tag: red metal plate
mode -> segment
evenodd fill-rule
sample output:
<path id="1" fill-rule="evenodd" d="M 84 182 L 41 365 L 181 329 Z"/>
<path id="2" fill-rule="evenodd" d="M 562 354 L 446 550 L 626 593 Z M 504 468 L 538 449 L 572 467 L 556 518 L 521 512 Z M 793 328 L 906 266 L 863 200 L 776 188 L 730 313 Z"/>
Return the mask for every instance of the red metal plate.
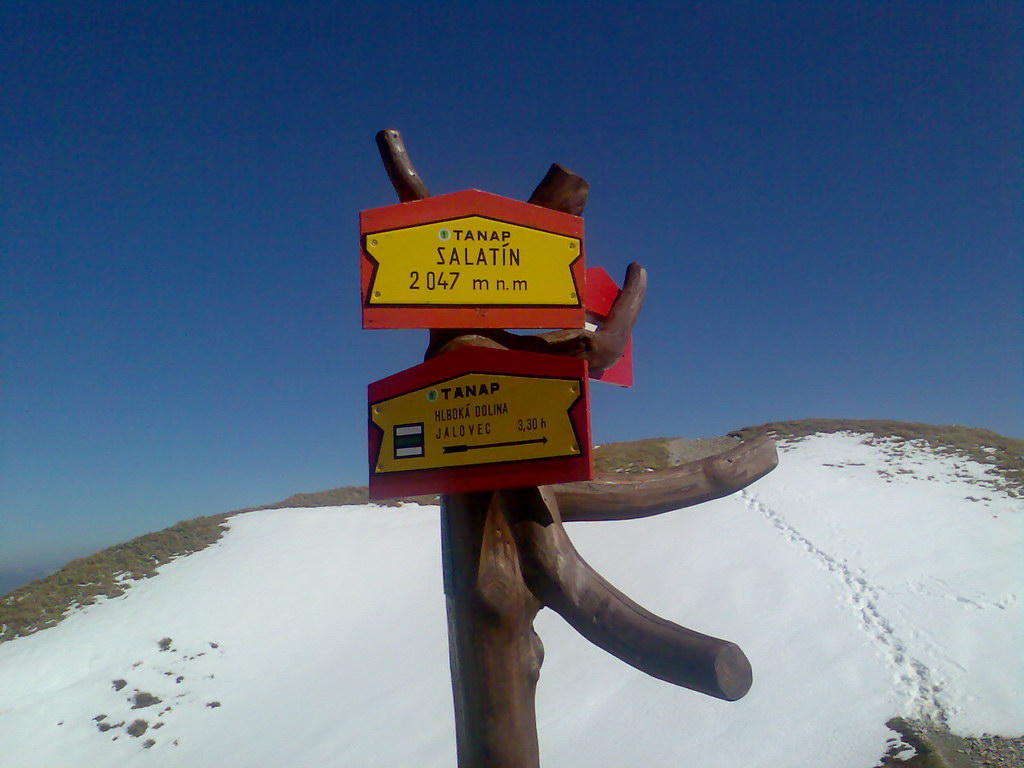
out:
<path id="1" fill-rule="evenodd" d="M 582 296 L 584 281 L 583 219 L 575 216 L 476 190 L 469 190 L 360 212 L 360 276 L 363 328 L 583 328 L 585 317 Z"/>
<path id="2" fill-rule="evenodd" d="M 371 500 L 407 495 L 462 492 L 557 483 L 592 479 L 587 366 L 586 361 L 536 353 L 465 347 L 368 385 L 369 485 Z"/>
<path id="3" fill-rule="evenodd" d="M 606 318 L 621 291 L 609 274 L 602 267 L 591 267 L 586 270 L 585 306 L 588 320 L 602 321 Z M 625 387 L 633 386 L 632 338 L 630 336 L 621 359 L 613 366 L 599 373 L 591 373 L 591 378 L 607 383 Z"/>

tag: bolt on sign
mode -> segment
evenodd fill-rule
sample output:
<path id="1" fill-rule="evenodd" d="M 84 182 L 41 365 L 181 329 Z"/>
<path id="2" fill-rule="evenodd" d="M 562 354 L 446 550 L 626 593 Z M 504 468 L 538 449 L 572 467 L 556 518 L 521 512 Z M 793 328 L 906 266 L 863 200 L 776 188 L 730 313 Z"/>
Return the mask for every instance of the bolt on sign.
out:
<path id="1" fill-rule="evenodd" d="M 362 328 L 583 328 L 585 320 L 584 297 L 583 219 L 572 215 L 477 190 L 468 190 L 360 212 Z"/>
<path id="2" fill-rule="evenodd" d="M 429 360 L 410 369 L 368 385 L 370 499 L 380 499 L 403 495 L 464 492 L 592 479 L 587 364 L 584 360 L 542 354 L 474 347 L 465 347 Z"/>

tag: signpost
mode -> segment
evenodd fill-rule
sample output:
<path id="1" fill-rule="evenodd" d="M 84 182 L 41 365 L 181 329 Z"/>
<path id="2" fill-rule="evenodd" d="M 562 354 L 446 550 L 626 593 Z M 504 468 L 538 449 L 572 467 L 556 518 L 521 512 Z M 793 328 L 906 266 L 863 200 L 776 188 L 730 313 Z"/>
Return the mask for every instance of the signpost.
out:
<path id="1" fill-rule="evenodd" d="M 588 640 L 644 672 L 674 684 L 729 701 L 744 697 L 753 680 L 749 663 L 738 645 L 688 629 L 651 614 L 607 582 L 578 555 L 563 527 L 563 520 L 614 520 L 658 514 L 733 493 L 770 471 L 778 463 L 774 447 L 765 436 L 742 444 L 735 449 L 670 470 L 634 475 L 611 473 L 592 479 L 587 378 L 632 386 L 631 332 L 642 305 L 648 276 L 640 264 L 630 264 L 621 290 L 603 270 L 584 270 L 582 213 L 589 188 L 583 179 L 554 164 L 525 204 L 475 190 L 433 197 L 411 165 L 398 131 L 385 130 L 376 135 L 383 162 L 401 203 L 360 213 L 363 328 L 430 328 L 426 362 L 368 385 L 370 499 L 441 492 L 441 542 L 459 768 L 538 768 L 539 759 L 534 698 L 544 652 L 532 622 L 543 606 L 555 610 Z M 532 335 L 511 334 L 506 328 L 560 329 Z"/>
<path id="2" fill-rule="evenodd" d="M 464 347 L 369 385 L 369 426 L 370 498 L 474 491 L 591 479 L 592 474 L 589 421 L 587 364 L 583 360 L 531 353 L 483 348 Z"/>
<path id="3" fill-rule="evenodd" d="M 360 213 L 361 257 L 361 290 L 364 328 L 583 328 L 583 227 L 582 218 L 476 190 L 469 190 L 366 211 Z"/>

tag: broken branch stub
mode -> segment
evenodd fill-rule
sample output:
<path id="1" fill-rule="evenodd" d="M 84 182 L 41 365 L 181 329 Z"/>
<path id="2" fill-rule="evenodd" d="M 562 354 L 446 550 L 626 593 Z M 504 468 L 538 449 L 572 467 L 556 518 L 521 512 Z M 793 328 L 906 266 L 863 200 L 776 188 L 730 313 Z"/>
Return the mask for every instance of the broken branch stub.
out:
<path id="1" fill-rule="evenodd" d="M 400 201 L 407 202 L 430 197 L 430 192 L 412 164 L 399 131 L 392 129 L 383 129 L 376 134 L 376 142 L 386 171 Z"/>
<path id="2" fill-rule="evenodd" d="M 552 164 L 545 176 L 532 193 L 527 202 L 532 204 L 577 216 L 581 216 L 588 200 L 589 185 L 583 178 L 569 171 L 558 164 Z"/>

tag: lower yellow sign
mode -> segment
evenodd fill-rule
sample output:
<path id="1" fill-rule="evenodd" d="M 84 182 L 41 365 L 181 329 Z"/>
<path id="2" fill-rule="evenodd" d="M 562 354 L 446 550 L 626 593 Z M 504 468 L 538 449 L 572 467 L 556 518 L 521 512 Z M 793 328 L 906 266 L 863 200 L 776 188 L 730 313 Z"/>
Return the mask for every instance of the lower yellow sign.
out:
<path id="1" fill-rule="evenodd" d="M 580 456 L 581 446 L 568 411 L 581 396 L 580 380 L 506 374 L 468 373 L 463 375 L 371 404 L 370 419 L 382 432 L 380 449 L 371 472 L 378 474 L 547 458 Z"/>

